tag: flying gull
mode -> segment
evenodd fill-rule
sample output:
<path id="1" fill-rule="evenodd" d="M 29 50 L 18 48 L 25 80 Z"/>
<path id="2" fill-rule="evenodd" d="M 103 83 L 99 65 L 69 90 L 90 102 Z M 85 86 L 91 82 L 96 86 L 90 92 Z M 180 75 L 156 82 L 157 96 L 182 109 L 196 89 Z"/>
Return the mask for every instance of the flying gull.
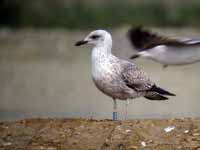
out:
<path id="1" fill-rule="evenodd" d="M 134 28 L 134 27 L 129 30 L 128 35 L 129 38 L 132 44 L 139 52 L 135 54 L 131 57 L 129 58 L 134 59 L 139 57 L 143 57 L 148 58 L 160 63 L 165 67 L 169 65 L 183 65 L 195 63 L 195 62 L 200 61 L 200 39 L 189 39 L 183 38 L 185 39 L 179 39 L 171 38 L 160 36 L 147 30 L 145 30 L 141 27 L 138 27 Z"/>
<path id="2" fill-rule="evenodd" d="M 121 100 L 125 100 L 140 97 L 144 97 L 150 100 L 166 100 L 169 98 L 165 96 L 174 96 L 176 95 L 167 91 L 156 86 L 143 71 L 140 70 L 136 65 L 125 60 L 120 59 L 115 56 L 111 53 L 112 45 L 112 37 L 107 31 L 103 30 L 97 30 L 92 32 L 82 40 L 77 42 L 75 45 L 78 46 L 85 44 L 91 44 L 95 46 L 92 50 L 92 77 L 95 84 L 97 88 L 105 94 L 113 98 L 113 120 L 117 120 L 117 99 Z M 127 106 L 126 109 L 127 111 Z"/>

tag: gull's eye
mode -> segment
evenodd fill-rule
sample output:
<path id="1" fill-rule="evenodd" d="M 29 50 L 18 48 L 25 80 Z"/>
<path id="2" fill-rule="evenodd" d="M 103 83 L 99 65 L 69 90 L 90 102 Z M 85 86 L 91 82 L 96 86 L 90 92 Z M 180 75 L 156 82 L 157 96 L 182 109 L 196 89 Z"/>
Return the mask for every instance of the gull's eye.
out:
<path id="1" fill-rule="evenodd" d="M 91 39 L 97 39 L 101 36 L 97 35 L 93 35 L 92 34 Z"/>

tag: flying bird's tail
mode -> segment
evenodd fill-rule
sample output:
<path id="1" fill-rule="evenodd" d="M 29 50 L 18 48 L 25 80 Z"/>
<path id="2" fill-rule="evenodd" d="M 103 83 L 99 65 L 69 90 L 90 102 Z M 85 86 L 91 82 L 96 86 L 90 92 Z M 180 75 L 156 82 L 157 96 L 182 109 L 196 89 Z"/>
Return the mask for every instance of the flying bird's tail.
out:
<path id="1" fill-rule="evenodd" d="M 176 95 L 165 90 L 161 88 L 156 86 L 155 84 L 153 87 L 152 85 L 152 88 L 148 91 L 144 97 L 150 100 L 166 100 L 169 98 L 165 96 L 176 96 Z"/>

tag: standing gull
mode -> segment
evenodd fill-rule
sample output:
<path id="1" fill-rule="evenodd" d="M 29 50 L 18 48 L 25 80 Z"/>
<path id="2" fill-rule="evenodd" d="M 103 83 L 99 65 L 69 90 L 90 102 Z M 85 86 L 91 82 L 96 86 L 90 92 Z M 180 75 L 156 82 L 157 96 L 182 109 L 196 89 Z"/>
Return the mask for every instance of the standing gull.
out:
<path id="1" fill-rule="evenodd" d="M 139 57 L 143 57 L 148 58 L 160 63 L 165 67 L 169 65 L 183 65 L 195 63 L 195 62 L 200 61 L 200 39 L 181 39 L 169 38 L 157 35 L 147 30 L 145 30 L 141 27 L 138 27 L 134 28 L 134 27 L 129 30 L 128 35 L 130 40 L 132 44 L 139 52 L 132 56 L 131 59 L 134 59 Z"/>
<path id="2" fill-rule="evenodd" d="M 92 77 L 95 84 L 100 91 L 109 96 L 113 98 L 113 120 L 117 120 L 117 103 L 116 99 L 123 100 L 131 99 L 139 97 L 144 97 L 150 100 L 166 100 L 169 98 L 164 95 L 170 96 L 174 96 L 176 95 L 167 91 L 156 86 L 147 76 L 144 72 L 139 69 L 136 65 L 125 60 L 120 59 L 115 56 L 111 53 L 112 45 L 112 38 L 110 34 L 104 30 L 97 30 L 92 32 L 82 40 L 77 42 L 75 45 L 78 46 L 85 44 L 91 44 L 95 46 L 92 50 Z M 126 109 L 127 111 L 127 104 Z"/>

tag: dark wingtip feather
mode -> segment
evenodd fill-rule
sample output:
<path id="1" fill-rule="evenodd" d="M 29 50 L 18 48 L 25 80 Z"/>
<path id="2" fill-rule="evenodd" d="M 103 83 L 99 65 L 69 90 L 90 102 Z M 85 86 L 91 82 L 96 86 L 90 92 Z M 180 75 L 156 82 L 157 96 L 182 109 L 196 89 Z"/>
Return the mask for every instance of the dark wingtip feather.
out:
<path id="1" fill-rule="evenodd" d="M 135 54 L 131 56 L 130 59 L 135 59 L 141 56 L 139 54 Z"/>
<path id="2" fill-rule="evenodd" d="M 171 96 L 177 96 L 175 94 L 165 90 L 161 88 L 156 86 L 157 85 L 153 85 L 150 91 L 159 93 L 159 94 Z"/>
<path id="3" fill-rule="evenodd" d="M 142 26 L 136 26 L 138 27 L 133 27 L 130 29 L 129 30 L 127 34 L 129 39 L 130 39 L 131 43 L 135 48 L 139 49 L 143 47 L 143 41 L 142 37 L 143 39 Z"/>
<path id="4" fill-rule="evenodd" d="M 136 27 L 132 27 L 128 32 L 128 37 L 131 43 L 136 49 L 141 51 L 142 50 L 148 47 L 148 46 L 150 47 L 154 45 L 151 45 L 153 41 L 154 42 L 162 38 L 159 36 L 158 36 L 150 31 L 143 29 L 143 27 L 142 26 L 138 26 Z"/>
<path id="5" fill-rule="evenodd" d="M 168 97 L 162 96 L 164 95 L 157 94 L 153 95 L 143 96 L 149 100 L 168 100 Z"/>

